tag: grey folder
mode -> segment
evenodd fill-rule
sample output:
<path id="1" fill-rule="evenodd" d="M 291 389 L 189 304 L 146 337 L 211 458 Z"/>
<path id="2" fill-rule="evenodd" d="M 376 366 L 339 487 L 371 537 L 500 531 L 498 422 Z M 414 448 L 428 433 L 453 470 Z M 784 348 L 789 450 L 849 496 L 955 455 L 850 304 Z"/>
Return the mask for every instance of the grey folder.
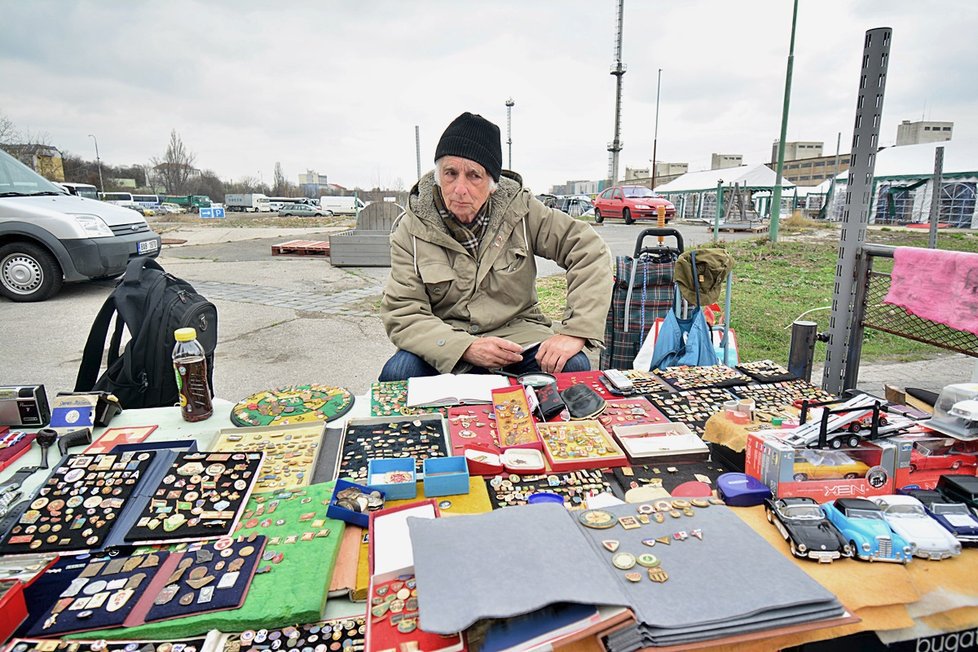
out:
<path id="1" fill-rule="evenodd" d="M 552 503 L 502 509 L 486 514 L 438 519 L 408 519 L 419 591 L 420 628 L 443 635 L 461 631 L 480 619 L 517 616 L 559 601 L 631 607 L 643 631 L 656 642 L 694 640 L 842 615 L 844 610 L 835 597 L 772 547 L 725 506 L 695 509 L 695 517 L 667 518 L 661 525 L 653 522 L 636 529 L 588 529 L 578 523 L 576 514 Z M 620 541 L 619 551 L 655 554 L 670 577 L 664 584 L 650 581 L 640 566 L 630 570 L 644 574 L 641 582 L 631 583 L 611 563 L 611 554 L 600 542 L 609 538 Z M 647 547 L 641 540 L 700 529 L 704 536 Z M 617 516 L 636 515 L 636 505 L 622 505 L 606 509 Z"/>

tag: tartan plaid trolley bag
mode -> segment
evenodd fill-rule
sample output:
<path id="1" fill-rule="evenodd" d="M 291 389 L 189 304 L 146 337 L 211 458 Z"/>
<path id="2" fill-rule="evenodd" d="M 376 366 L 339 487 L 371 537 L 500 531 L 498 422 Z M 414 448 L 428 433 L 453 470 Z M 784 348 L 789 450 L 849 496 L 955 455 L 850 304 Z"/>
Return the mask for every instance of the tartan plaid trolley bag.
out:
<path id="1" fill-rule="evenodd" d="M 605 348 L 601 351 L 599 365 L 601 369 L 631 369 L 635 358 L 646 336 L 658 317 L 664 317 L 674 304 L 675 298 L 674 274 L 676 260 L 683 251 L 683 239 L 681 233 L 673 228 L 648 228 L 641 232 L 636 241 L 634 256 L 617 256 L 612 302 L 606 322 L 605 333 Z M 657 246 L 644 247 L 646 237 L 659 237 Z M 664 244 L 664 237 L 674 237 L 677 245 L 673 247 Z"/>

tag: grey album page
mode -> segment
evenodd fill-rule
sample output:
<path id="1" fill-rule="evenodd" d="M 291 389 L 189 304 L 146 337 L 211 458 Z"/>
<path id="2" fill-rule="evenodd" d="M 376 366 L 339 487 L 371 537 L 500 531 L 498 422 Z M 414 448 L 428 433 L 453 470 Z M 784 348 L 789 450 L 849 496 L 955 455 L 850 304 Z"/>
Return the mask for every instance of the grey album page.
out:
<path id="1" fill-rule="evenodd" d="M 593 550 L 576 524 L 576 517 L 559 504 L 538 504 L 501 509 L 485 514 L 434 519 L 408 519 L 418 590 L 420 628 L 428 632 L 446 634 L 457 633 L 483 618 L 505 618 L 529 613 L 556 602 L 568 602 L 599 605 L 627 606 L 626 598 L 609 565 L 599 563 Z"/>

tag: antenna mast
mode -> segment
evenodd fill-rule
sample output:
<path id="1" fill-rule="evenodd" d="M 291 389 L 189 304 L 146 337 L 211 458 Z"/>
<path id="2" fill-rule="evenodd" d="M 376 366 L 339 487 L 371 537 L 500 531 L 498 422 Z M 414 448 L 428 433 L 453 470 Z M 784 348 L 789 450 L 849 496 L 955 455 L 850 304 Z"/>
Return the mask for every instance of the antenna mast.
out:
<path id="1" fill-rule="evenodd" d="M 619 162 L 619 154 L 624 144 L 620 141 L 621 129 L 621 123 L 622 78 L 627 68 L 622 62 L 623 11 L 624 7 L 624 0 L 619 0 L 618 4 L 615 60 L 611 67 L 610 74 L 616 77 L 616 94 L 614 140 L 608 145 L 609 157 L 609 170 L 608 175 L 610 183 L 614 185 L 618 180 Z"/>

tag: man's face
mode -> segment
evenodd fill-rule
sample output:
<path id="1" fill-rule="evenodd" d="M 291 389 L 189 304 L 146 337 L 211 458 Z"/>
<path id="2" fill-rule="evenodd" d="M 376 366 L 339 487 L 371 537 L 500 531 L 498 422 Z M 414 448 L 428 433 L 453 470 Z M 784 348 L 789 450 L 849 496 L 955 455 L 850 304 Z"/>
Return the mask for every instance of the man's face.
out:
<path id="1" fill-rule="evenodd" d="M 482 165 L 471 160 L 453 156 L 446 156 L 441 159 L 441 190 L 447 208 L 460 222 L 468 224 L 473 221 L 489 196 L 491 177 Z"/>

